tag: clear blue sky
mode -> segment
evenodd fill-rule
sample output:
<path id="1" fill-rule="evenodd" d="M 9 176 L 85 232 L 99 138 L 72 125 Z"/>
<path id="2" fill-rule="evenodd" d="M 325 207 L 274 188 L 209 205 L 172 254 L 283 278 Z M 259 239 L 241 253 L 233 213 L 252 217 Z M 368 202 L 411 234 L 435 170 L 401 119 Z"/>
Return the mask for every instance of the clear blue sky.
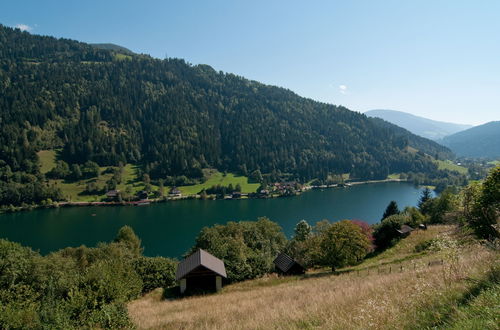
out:
<path id="1" fill-rule="evenodd" d="M 202 63 L 255 80 L 288 88 L 303 96 L 330 103 L 343 105 L 353 110 L 362 112 L 372 109 L 395 109 L 434 119 L 462 123 L 477 124 L 500 119 L 500 1 L 446 0 L 415 1 L 349 0 L 340 1 L 206 0 L 161 1 L 89 0 L 84 1 L 24 0 L 1 0 L 0 5 L 0 23 L 9 26 L 19 25 L 33 33 L 75 39 L 86 42 L 110 42 L 124 46 L 134 51 L 162 58 L 166 56 L 183 58 L 194 64 Z"/>

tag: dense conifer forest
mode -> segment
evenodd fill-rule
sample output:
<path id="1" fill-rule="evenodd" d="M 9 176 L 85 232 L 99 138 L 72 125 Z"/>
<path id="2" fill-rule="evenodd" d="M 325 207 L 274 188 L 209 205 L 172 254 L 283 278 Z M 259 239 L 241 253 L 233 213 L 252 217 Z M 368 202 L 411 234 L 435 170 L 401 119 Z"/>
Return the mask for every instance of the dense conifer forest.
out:
<path id="1" fill-rule="evenodd" d="M 389 173 L 438 173 L 433 158 L 443 159 L 454 157 L 448 149 L 381 120 L 370 118 L 342 107 L 318 102 L 301 97 L 287 89 L 262 84 L 233 74 L 218 72 L 207 65 L 192 65 L 181 59 L 168 58 L 163 60 L 113 49 L 101 49 L 77 41 L 34 35 L 0 25 L 0 204 L 38 203 L 46 199 L 61 199 L 56 188 L 48 186 L 42 173 L 36 151 L 59 148 L 61 159 L 71 165 L 93 162 L 101 166 L 115 166 L 128 163 L 137 164 L 154 180 L 172 176 L 201 177 L 203 167 L 245 174 L 258 170 L 264 173 L 285 174 L 301 182 L 316 178 L 322 180 L 333 174 L 349 173 L 353 179 L 385 179 Z M 19 197 L 13 201 L 12 194 Z"/>

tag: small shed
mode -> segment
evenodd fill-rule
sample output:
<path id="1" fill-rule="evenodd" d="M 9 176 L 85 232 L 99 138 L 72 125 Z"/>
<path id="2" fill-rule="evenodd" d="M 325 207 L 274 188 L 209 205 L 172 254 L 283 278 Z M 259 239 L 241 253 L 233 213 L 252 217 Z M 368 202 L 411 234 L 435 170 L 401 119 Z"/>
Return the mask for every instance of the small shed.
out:
<path id="1" fill-rule="evenodd" d="M 120 190 L 109 190 L 106 194 L 107 198 L 112 199 L 117 198 L 119 196 Z"/>
<path id="2" fill-rule="evenodd" d="M 414 229 L 411 227 L 407 225 L 402 225 L 401 228 L 402 229 L 396 230 L 401 237 L 405 237 L 409 236 L 409 235 Z"/>
<path id="3" fill-rule="evenodd" d="M 147 200 L 148 198 L 148 192 L 144 190 L 142 190 L 138 192 L 137 195 L 140 200 Z"/>
<path id="4" fill-rule="evenodd" d="M 173 197 L 178 197 L 182 196 L 182 194 L 180 190 L 178 188 L 174 187 L 170 190 L 169 195 Z"/>
<path id="5" fill-rule="evenodd" d="M 420 224 L 419 225 L 419 229 L 423 230 L 427 230 L 427 225 L 422 223 Z"/>
<path id="6" fill-rule="evenodd" d="M 222 287 L 222 278 L 227 278 L 224 262 L 207 252 L 201 249 L 199 249 L 179 263 L 176 274 L 176 280 L 180 282 L 180 290 L 181 294 L 186 292 L 186 290 L 195 291 L 219 291 Z"/>
<path id="7" fill-rule="evenodd" d="M 284 253 L 280 253 L 275 259 L 273 262 L 275 265 L 276 270 L 280 273 L 286 275 L 295 275 L 304 274 L 306 269 L 295 260 L 286 254 Z"/>

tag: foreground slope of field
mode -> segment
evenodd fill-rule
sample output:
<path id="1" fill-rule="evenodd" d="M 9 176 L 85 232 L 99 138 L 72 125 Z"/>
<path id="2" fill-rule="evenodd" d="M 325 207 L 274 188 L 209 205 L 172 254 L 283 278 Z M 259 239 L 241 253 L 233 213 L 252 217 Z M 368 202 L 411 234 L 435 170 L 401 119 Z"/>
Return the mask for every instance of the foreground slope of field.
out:
<path id="1" fill-rule="evenodd" d="M 339 275 L 319 271 L 310 273 L 302 277 L 282 277 L 270 276 L 260 279 L 229 285 L 217 294 L 173 300 L 162 300 L 162 291 L 158 290 L 129 304 L 129 313 L 138 328 L 188 329 L 192 328 L 215 329 L 272 329 L 317 328 L 340 329 L 393 328 L 415 328 L 455 326 L 469 322 L 467 316 L 471 311 L 466 309 L 468 300 L 472 304 L 488 305 L 491 312 L 481 320 L 482 328 L 493 329 L 499 316 L 491 302 L 491 296 L 496 291 L 477 290 L 477 280 L 485 276 L 498 254 L 476 243 L 464 243 L 462 238 L 455 233 L 455 228 L 450 226 L 435 226 L 426 231 L 417 231 L 391 249 L 355 267 L 341 270 Z M 426 246 L 425 242 L 432 242 L 432 250 L 417 251 L 416 246 Z"/>

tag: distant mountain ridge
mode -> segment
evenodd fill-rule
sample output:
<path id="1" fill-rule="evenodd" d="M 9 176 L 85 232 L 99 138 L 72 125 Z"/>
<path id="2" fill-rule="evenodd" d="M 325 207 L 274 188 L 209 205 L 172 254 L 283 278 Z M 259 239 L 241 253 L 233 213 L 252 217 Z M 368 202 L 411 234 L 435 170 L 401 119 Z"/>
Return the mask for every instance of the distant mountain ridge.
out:
<path id="1" fill-rule="evenodd" d="M 471 128 L 445 137 L 437 142 L 438 142 L 450 148 L 453 152 L 459 156 L 467 157 L 492 158 L 500 158 L 500 121 L 493 121 L 482 125 L 476 126 Z"/>
<path id="2" fill-rule="evenodd" d="M 365 112 L 365 115 L 372 117 L 378 117 L 408 130 L 414 134 L 434 140 L 438 140 L 444 138 L 444 137 L 473 127 L 472 125 L 468 125 L 437 121 L 400 111 L 390 110 L 372 110 Z"/>

